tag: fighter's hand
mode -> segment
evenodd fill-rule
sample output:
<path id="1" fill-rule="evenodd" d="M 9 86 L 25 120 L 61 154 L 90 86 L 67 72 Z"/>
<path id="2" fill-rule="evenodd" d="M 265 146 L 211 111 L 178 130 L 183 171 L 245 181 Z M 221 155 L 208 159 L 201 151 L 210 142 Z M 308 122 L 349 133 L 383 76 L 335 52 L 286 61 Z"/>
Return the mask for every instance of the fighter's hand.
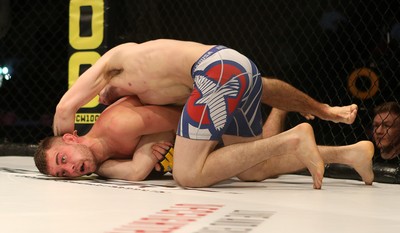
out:
<path id="1" fill-rule="evenodd" d="M 171 172 L 173 167 L 173 144 L 169 142 L 159 142 L 161 143 L 157 143 L 152 146 L 153 154 L 157 159 L 159 161 L 155 166 L 155 170 L 161 172 Z"/>
<path id="2" fill-rule="evenodd" d="M 72 133 L 74 130 L 74 126 L 75 114 L 68 115 L 70 114 L 65 113 L 61 110 L 56 110 L 53 121 L 53 132 L 55 136 L 61 136 L 66 133 Z"/>

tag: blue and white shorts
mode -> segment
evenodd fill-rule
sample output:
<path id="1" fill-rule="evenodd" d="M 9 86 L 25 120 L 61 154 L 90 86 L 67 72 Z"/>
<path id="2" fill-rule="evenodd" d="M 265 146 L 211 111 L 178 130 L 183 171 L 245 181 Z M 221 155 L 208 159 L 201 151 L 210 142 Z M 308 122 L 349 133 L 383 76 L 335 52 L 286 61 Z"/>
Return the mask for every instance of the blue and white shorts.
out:
<path id="1" fill-rule="evenodd" d="M 204 54 L 192 67 L 192 76 L 194 80 L 194 87 L 190 97 L 184 107 L 178 127 L 177 135 L 187 138 L 201 140 L 220 140 L 223 134 L 233 135 L 245 137 L 259 136 L 262 132 L 261 102 L 262 86 L 262 81 L 261 76 L 256 66 L 253 62 L 243 55 L 234 50 L 221 46 L 215 46 Z"/>

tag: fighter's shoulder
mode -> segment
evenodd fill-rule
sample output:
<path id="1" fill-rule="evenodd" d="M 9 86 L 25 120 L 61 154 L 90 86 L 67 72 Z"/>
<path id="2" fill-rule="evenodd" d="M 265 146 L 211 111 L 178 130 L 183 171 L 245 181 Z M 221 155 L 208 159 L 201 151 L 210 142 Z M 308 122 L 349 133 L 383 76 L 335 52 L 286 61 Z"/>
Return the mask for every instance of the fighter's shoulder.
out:
<path id="1" fill-rule="evenodd" d="M 102 115 L 109 114 L 109 112 L 121 111 L 121 109 L 126 108 L 132 108 L 136 107 L 141 106 L 143 105 L 138 97 L 134 95 L 130 96 L 124 96 L 117 100 L 109 106 L 104 110 L 103 109 Z"/>
<path id="2" fill-rule="evenodd" d="M 132 42 L 127 42 L 129 43 L 125 43 L 117 45 L 106 52 L 103 56 L 103 58 L 105 58 L 110 61 L 112 61 L 112 60 L 122 56 L 125 54 L 130 52 L 134 50 L 132 49 L 138 45 L 139 44 Z"/>
<path id="3" fill-rule="evenodd" d="M 108 51 L 123 50 L 127 48 L 132 47 L 139 45 L 137 44 L 139 43 L 130 42 L 126 42 L 128 43 L 124 43 L 117 45 L 110 50 Z"/>
<path id="4" fill-rule="evenodd" d="M 131 96 L 125 96 L 121 98 L 116 102 L 115 101 L 115 105 L 120 105 L 130 107 L 134 107 L 143 106 L 143 105 L 140 100 L 138 96 L 134 95 L 129 95 Z"/>
<path id="5" fill-rule="evenodd" d="M 137 107 L 125 105 L 120 105 L 113 109 L 109 109 L 112 111 L 109 111 L 103 120 L 103 124 L 107 125 L 110 134 L 115 134 L 113 133 L 119 134 L 135 132 L 144 128 L 146 126 L 142 124 L 142 119 L 143 117 L 138 110 Z"/>

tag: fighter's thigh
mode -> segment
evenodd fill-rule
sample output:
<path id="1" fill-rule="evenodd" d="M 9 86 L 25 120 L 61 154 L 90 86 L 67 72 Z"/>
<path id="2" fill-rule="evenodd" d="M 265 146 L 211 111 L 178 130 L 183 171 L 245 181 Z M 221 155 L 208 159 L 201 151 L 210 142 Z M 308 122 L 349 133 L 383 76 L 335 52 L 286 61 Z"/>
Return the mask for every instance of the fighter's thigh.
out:
<path id="1" fill-rule="evenodd" d="M 177 135 L 176 138 L 174 148 L 174 175 L 179 175 L 188 171 L 195 172 L 201 171 L 202 167 L 203 167 L 206 160 L 209 155 L 215 148 L 218 142 L 210 140 L 200 140 L 190 139 L 183 137 Z"/>
<path id="2" fill-rule="evenodd" d="M 260 181 L 274 174 L 267 174 L 270 169 L 264 169 L 270 165 L 270 163 L 266 160 L 248 169 L 237 176 L 240 179 L 244 181 Z M 257 140 L 262 139 L 262 135 L 255 137 L 243 137 L 228 135 L 223 135 L 223 138 L 224 146 L 228 146 L 229 145 L 238 143 L 249 142 Z"/>
<path id="3" fill-rule="evenodd" d="M 224 146 L 227 146 L 238 143 L 242 143 L 254 141 L 261 139 L 262 139 L 262 135 L 250 137 L 244 137 L 232 135 L 224 134 L 222 137 L 222 141 L 223 139 Z"/>

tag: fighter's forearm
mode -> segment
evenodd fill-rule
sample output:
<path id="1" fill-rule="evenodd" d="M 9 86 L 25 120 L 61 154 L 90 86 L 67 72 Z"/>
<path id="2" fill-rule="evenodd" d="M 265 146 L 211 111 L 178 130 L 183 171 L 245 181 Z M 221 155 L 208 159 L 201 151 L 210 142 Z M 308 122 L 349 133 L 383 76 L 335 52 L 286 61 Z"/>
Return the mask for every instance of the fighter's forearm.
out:
<path id="1" fill-rule="evenodd" d="M 76 111 L 71 108 L 57 107 L 55 113 L 52 126 L 53 130 L 53 134 L 56 136 L 61 136 L 65 134 L 66 133 L 73 133 L 75 125 L 75 115 Z"/>
<path id="2" fill-rule="evenodd" d="M 327 110 L 329 107 L 329 105 L 321 103 L 317 101 L 303 92 L 299 90 L 287 83 L 277 79 L 269 78 L 263 78 L 263 91 L 261 103 L 287 111 L 296 112 L 306 113 L 314 115 L 321 118 L 326 118 Z"/>
<path id="3" fill-rule="evenodd" d="M 266 121 L 263 126 L 263 138 L 267 138 L 278 134 L 284 131 L 285 127 L 285 122 L 287 114 L 287 112 L 273 107 Z"/>
<path id="4" fill-rule="evenodd" d="M 133 181 L 141 181 L 145 179 L 150 173 L 153 170 L 154 166 L 146 166 L 146 163 L 139 166 L 134 166 L 131 160 L 108 160 L 101 165 L 96 173 L 99 175 L 107 178 L 118 179 Z"/>
<path id="5" fill-rule="evenodd" d="M 70 133 L 73 129 L 74 125 L 73 120 L 76 112 L 80 108 L 86 104 L 99 94 L 102 89 L 107 85 L 108 81 L 104 77 L 104 69 L 106 65 L 107 57 L 103 55 L 95 64 L 82 74 L 67 92 L 63 96 L 59 102 L 56 109 L 56 113 L 54 117 L 53 131 L 55 135 L 61 135 L 64 133 Z"/>

